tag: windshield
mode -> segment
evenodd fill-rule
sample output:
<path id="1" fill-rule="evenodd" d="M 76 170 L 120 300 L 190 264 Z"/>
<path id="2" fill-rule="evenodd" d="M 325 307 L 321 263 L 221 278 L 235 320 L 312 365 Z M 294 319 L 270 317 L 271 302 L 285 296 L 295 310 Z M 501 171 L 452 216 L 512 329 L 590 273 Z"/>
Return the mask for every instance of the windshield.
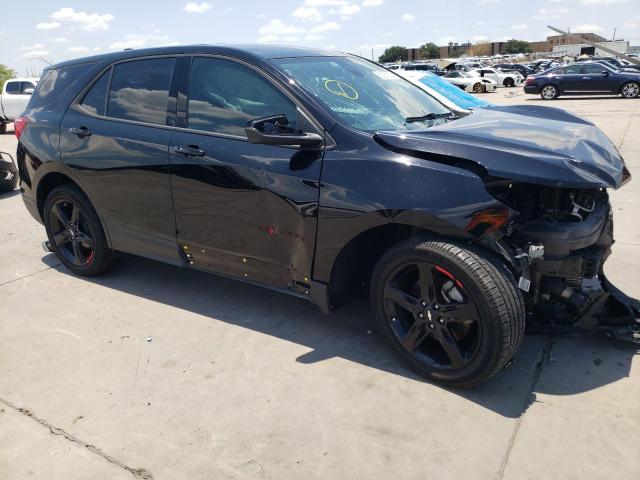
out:
<path id="1" fill-rule="evenodd" d="M 445 121 L 444 117 L 453 113 L 420 88 L 382 67 L 357 57 L 304 57 L 273 60 L 287 75 L 296 81 L 313 95 L 343 122 L 351 127 L 362 131 L 373 132 L 381 130 L 418 129 Z"/>

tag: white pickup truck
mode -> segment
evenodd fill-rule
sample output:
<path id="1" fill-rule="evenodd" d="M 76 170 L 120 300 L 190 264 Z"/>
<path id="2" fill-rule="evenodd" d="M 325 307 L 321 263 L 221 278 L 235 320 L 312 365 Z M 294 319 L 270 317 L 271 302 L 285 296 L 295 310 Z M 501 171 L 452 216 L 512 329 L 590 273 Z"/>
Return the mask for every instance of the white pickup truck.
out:
<path id="1" fill-rule="evenodd" d="M 12 122 L 24 111 L 40 78 L 15 78 L 6 81 L 2 89 L 0 96 L 0 134 L 6 133 L 7 124 Z"/>

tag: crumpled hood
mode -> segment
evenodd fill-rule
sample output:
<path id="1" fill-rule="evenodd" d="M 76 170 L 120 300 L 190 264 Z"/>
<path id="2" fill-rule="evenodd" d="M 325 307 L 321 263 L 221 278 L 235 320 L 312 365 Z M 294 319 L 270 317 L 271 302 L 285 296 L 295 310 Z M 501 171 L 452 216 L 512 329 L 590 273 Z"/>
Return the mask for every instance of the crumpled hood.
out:
<path id="1" fill-rule="evenodd" d="M 385 147 L 403 154 L 429 159 L 431 153 L 436 161 L 444 157 L 472 161 L 482 166 L 492 176 L 551 186 L 578 188 L 618 188 L 630 177 L 622 158 L 611 141 L 593 124 L 560 109 L 536 106 L 522 106 L 500 107 L 478 108 L 472 114 L 460 119 L 422 130 L 397 132 L 379 132 L 375 136 L 378 142 Z"/>

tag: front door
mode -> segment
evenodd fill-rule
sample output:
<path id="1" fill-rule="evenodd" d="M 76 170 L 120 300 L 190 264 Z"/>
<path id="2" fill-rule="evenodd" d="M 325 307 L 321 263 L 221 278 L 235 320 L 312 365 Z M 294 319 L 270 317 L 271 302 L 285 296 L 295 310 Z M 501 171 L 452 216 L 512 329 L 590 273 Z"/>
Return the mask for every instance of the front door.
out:
<path id="1" fill-rule="evenodd" d="M 168 157 L 168 147 L 171 131 L 166 126 L 169 91 L 175 60 L 173 56 L 129 61 L 118 63 L 102 75 L 89 89 L 82 100 L 67 111 L 61 125 L 61 153 L 63 162 L 74 172 L 104 222 L 114 249 L 177 264 L 182 264 L 175 240 L 175 226 L 171 197 Z"/>
<path id="2" fill-rule="evenodd" d="M 244 129 L 248 121 L 265 116 L 285 114 L 292 127 L 308 118 L 282 90 L 257 70 L 243 63 L 227 59 L 208 57 L 194 57 L 185 78 L 189 78 L 188 98 L 182 107 L 179 99 L 177 127 L 170 140 L 170 158 L 173 194 L 178 241 L 185 257 L 192 266 L 278 287 L 302 290 L 310 277 L 315 240 L 320 170 L 323 152 L 306 152 L 286 147 L 249 144 Z"/>
<path id="3" fill-rule="evenodd" d="M 615 82 L 609 81 L 609 72 L 604 66 L 597 64 L 586 64 L 582 66 L 582 74 L 581 87 L 585 92 L 604 93 L 610 93 Z"/>

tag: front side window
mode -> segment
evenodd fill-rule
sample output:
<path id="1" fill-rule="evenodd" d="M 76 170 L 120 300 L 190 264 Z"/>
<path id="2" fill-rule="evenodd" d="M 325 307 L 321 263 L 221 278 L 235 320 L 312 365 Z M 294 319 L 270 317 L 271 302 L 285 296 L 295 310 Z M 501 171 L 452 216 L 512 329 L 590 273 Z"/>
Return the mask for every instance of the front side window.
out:
<path id="1" fill-rule="evenodd" d="M 245 127 L 249 121 L 262 117 L 282 114 L 286 115 L 291 127 L 295 128 L 297 117 L 297 107 L 276 87 L 253 69 L 233 61 L 202 57 L 194 57 L 191 68 L 188 107 L 188 128 L 208 132 L 245 137 Z"/>
<path id="2" fill-rule="evenodd" d="M 175 62 L 175 58 L 152 58 L 121 63 L 114 66 L 107 105 L 107 116 L 115 118 L 156 124 L 165 125 L 170 83 Z"/>
<path id="3" fill-rule="evenodd" d="M 29 82 L 22 82 L 21 85 L 21 94 L 30 94 L 34 92 L 28 93 L 27 90 L 31 89 L 31 90 L 35 89 L 35 85 L 33 83 Z"/>
<path id="4" fill-rule="evenodd" d="M 603 65 L 597 64 L 586 64 L 588 65 L 584 65 L 584 73 L 587 74 L 602 74 L 603 71 L 606 71 L 606 69 Z"/>
<path id="5" fill-rule="evenodd" d="M 6 86 L 6 93 L 9 94 L 20 94 L 20 82 L 8 82 Z"/>
<path id="6" fill-rule="evenodd" d="M 341 121 L 354 129 L 370 132 L 381 130 L 418 129 L 434 123 L 434 117 L 444 116 L 452 112 L 419 87 L 380 66 L 358 57 L 303 57 L 273 60 L 287 76 L 294 80 L 314 96 Z"/>

